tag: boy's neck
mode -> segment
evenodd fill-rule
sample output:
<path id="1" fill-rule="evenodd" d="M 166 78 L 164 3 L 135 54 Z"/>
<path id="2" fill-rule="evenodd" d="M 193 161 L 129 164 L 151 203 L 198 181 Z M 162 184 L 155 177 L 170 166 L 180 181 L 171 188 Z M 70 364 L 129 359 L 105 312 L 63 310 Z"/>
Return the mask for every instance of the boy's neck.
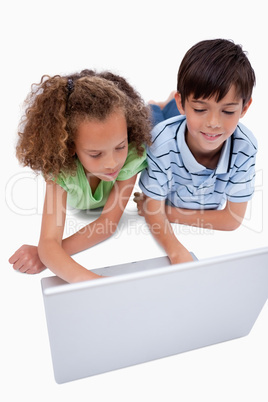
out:
<path id="1" fill-rule="evenodd" d="M 193 154 L 198 163 L 199 163 L 204 166 L 208 169 L 214 170 L 217 166 L 221 153 L 222 146 L 218 151 L 213 154 L 203 155 L 195 155 Z"/>
<path id="2" fill-rule="evenodd" d="M 185 139 L 190 151 L 198 163 L 204 166 L 209 169 L 213 170 L 216 169 L 221 153 L 223 145 L 223 144 L 218 148 L 214 150 L 210 151 L 206 151 L 206 152 L 199 149 L 196 149 L 188 143 L 187 138 L 187 132 L 185 138 Z"/>

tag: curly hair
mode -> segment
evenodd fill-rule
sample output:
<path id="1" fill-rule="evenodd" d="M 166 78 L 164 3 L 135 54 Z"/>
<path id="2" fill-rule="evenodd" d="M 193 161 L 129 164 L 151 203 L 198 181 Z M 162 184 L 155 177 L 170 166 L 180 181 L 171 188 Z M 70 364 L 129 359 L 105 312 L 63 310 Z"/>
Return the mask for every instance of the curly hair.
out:
<path id="1" fill-rule="evenodd" d="M 75 172 L 76 166 L 74 152 L 74 143 L 78 125 L 82 122 L 88 120 L 104 121 L 110 114 L 118 110 L 122 111 L 126 119 L 128 131 L 128 142 L 134 143 L 139 156 L 143 154 L 145 144 L 150 145 L 151 122 L 149 109 L 145 104 L 140 95 L 124 78 L 108 71 L 97 73 L 92 70 L 84 70 L 79 73 L 66 76 L 56 75 L 52 77 L 46 75 L 42 77 L 39 84 L 33 84 L 30 92 L 25 101 L 25 113 L 21 120 L 18 133 L 19 139 L 16 148 L 16 155 L 20 163 L 43 175 L 45 179 L 54 178 L 62 171 L 71 174 Z"/>

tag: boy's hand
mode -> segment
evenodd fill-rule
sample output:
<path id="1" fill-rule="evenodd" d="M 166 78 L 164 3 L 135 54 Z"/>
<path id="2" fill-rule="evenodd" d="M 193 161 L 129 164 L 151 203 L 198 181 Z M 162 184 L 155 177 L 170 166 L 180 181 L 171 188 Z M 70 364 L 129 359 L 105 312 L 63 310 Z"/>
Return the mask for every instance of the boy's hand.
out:
<path id="1" fill-rule="evenodd" d="M 134 195 L 133 201 L 137 204 L 138 214 L 141 216 L 145 216 L 144 207 L 144 203 L 146 199 L 146 197 L 143 193 L 135 192 Z"/>
<path id="2" fill-rule="evenodd" d="M 192 256 L 188 250 L 181 244 L 180 245 L 179 243 L 177 252 L 176 253 L 174 249 L 172 252 L 172 254 L 168 255 L 171 262 L 171 264 L 177 264 L 181 263 L 190 262 L 194 260 Z"/>
<path id="3" fill-rule="evenodd" d="M 36 274 L 41 272 L 46 268 L 42 262 L 41 261 L 38 254 L 38 248 L 35 246 L 27 245 L 23 245 L 11 256 L 9 260 L 10 264 L 13 264 L 13 268 L 18 271 L 23 272 L 21 273 Z"/>

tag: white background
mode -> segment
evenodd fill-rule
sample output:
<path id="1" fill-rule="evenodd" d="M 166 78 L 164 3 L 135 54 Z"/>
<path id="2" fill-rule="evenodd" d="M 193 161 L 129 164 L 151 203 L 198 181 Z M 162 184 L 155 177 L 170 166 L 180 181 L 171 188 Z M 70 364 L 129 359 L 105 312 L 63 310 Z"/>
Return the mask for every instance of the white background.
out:
<path id="1" fill-rule="evenodd" d="M 268 348 L 268 306 L 266 305 L 249 336 L 238 340 L 58 386 L 54 381 L 40 283 L 42 277 L 52 275 L 47 271 L 34 277 L 15 273 L 8 262 L 10 256 L 22 243 L 37 244 L 40 226 L 44 186 L 41 178 L 37 178 L 26 168 L 19 166 L 15 158 L 14 147 L 22 103 L 34 82 L 39 82 L 42 75 L 66 74 L 86 68 L 109 69 L 126 77 L 145 99 L 163 100 L 176 86 L 176 77 L 179 64 L 187 49 L 200 40 L 222 37 L 243 45 L 256 72 L 257 84 L 253 97 L 253 103 L 243 121 L 255 134 L 259 143 L 257 167 L 256 194 L 249 206 L 243 227 L 232 233 L 202 231 L 178 226 L 176 232 L 181 241 L 200 258 L 263 246 L 267 245 L 267 159 L 265 155 L 267 115 L 267 11 L 263 1 L 231 1 L 217 2 L 210 0 L 182 2 L 178 1 L 95 1 L 11 1 L 1 4 L 0 15 L 1 52 L 0 77 L 1 126 L 2 153 L 1 158 L 1 252 L 0 289 L 1 326 L 0 359 L 1 375 L 0 398 L 4 401 L 89 401 L 181 401 L 186 402 L 207 401 L 250 401 L 263 402 L 268 400 L 267 370 Z M 164 254 L 148 232 L 142 218 L 137 216 L 134 204 L 130 202 L 115 237 L 77 257 L 89 268 L 151 257 Z M 67 223 L 66 234 L 70 234 L 95 216 L 71 213 Z"/>

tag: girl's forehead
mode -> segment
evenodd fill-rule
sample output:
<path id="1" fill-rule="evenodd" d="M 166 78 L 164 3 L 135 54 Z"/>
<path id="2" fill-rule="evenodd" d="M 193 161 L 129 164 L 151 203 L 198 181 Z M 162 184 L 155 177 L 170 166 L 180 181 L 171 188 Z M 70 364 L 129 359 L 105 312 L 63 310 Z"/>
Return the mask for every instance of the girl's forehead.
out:
<path id="1" fill-rule="evenodd" d="M 127 123 L 125 117 L 122 113 L 117 113 L 115 112 L 109 116 L 104 120 L 87 120 L 83 121 L 78 125 L 77 130 L 75 142 L 80 144 L 84 146 L 97 147 L 104 145 L 108 142 L 117 144 L 123 141 L 127 138 Z"/>

